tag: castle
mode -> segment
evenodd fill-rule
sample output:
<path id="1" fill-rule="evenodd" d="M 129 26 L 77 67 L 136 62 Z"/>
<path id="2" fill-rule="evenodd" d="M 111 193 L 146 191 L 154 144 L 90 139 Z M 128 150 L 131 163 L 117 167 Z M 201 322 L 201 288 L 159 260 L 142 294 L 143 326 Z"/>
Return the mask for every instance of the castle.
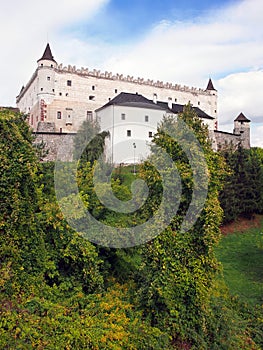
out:
<path id="1" fill-rule="evenodd" d="M 190 103 L 196 111 L 198 115 L 208 127 L 213 148 L 217 150 L 229 144 L 236 146 L 239 142 L 246 148 L 250 148 L 250 130 L 249 121 L 242 113 L 234 120 L 234 133 L 227 133 L 218 130 L 217 104 L 217 92 L 210 78 L 206 89 L 183 86 L 177 84 L 167 83 L 128 76 L 84 68 L 78 69 L 74 66 L 69 65 L 65 68 L 62 64 L 58 65 L 54 58 L 48 43 L 42 56 L 37 62 L 38 66 L 28 83 L 21 90 L 16 100 L 19 110 L 28 115 L 28 121 L 36 135 L 38 141 L 44 141 L 51 152 L 49 158 L 55 157 L 57 143 L 66 135 L 75 135 L 83 121 L 96 118 L 102 107 L 113 101 L 118 100 L 120 94 L 126 93 L 126 98 L 130 99 L 134 96 L 141 96 L 152 103 L 151 110 L 155 105 L 157 110 L 163 109 L 162 116 L 164 111 L 178 114 L 186 104 Z M 131 120 L 122 120 L 122 124 L 131 123 Z M 99 121 L 104 125 L 103 119 Z"/>

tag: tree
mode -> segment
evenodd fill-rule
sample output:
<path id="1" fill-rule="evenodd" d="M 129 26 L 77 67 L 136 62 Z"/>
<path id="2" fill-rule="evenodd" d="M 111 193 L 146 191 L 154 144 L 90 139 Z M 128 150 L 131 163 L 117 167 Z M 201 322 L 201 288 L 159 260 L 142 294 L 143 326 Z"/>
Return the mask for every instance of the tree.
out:
<path id="1" fill-rule="evenodd" d="M 220 202 L 224 211 L 224 222 L 228 222 L 236 219 L 241 215 L 250 219 L 252 218 L 254 214 L 262 212 L 262 182 L 263 178 L 262 171 L 262 161 L 260 149 L 254 149 L 246 150 L 240 146 L 235 150 L 227 150 L 222 153 L 224 157 L 229 170 L 228 174 L 224 182 L 224 186 L 220 194 Z"/>
<path id="2" fill-rule="evenodd" d="M 153 324 L 163 329 L 167 328 L 175 341 L 187 340 L 193 343 L 208 336 L 206 332 L 206 318 L 210 295 L 219 266 L 214 254 L 214 245 L 218 242 L 220 235 L 219 225 L 221 221 L 222 213 L 218 199 L 218 193 L 224 171 L 222 158 L 211 149 L 207 128 L 203 125 L 190 106 L 187 105 L 180 117 L 191 131 L 182 131 L 177 119 L 170 117 L 165 119 L 158 128 L 158 131 L 154 138 L 154 143 L 163 148 L 169 153 L 179 170 L 182 186 L 182 192 L 180 204 L 176 215 L 169 226 L 157 237 L 144 246 L 139 282 L 140 286 L 140 303 Z M 171 134 L 174 130 L 176 134 L 182 132 L 182 140 L 184 136 L 190 140 L 188 145 L 192 151 L 194 147 L 189 135 L 183 135 L 184 132 L 194 133 L 201 145 L 207 166 L 207 173 L 204 164 L 200 164 L 200 170 L 205 172 L 203 179 L 207 176 L 209 181 L 207 196 L 202 212 L 193 227 L 182 231 L 182 223 L 190 205 L 198 206 L 199 197 L 193 198 L 194 188 L 193 180 L 195 170 L 191 169 L 190 161 L 180 144 L 167 135 L 166 130 Z M 142 171 L 145 178 L 153 178 L 153 173 L 150 167 L 145 166 Z M 155 145 L 153 151 L 153 157 L 158 157 L 158 162 L 162 162 L 162 157 Z M 161 190 L 151 199 L 152 206 L 156 206 Z M 204 183 L 195 184 L 198 191 L 202 191 Z M 172 200 L 168 205 L 172 206 L 176 204 Z M 198 153 L 194 154 L 198 157 Z M 198 345 L 202 348 L 202 344 Z"/>
<path id="3" fill-rule="evenodd" d="M 77 134 L 74 139 L 74 159 L 81 159 L 82 162 L 90 162 L 91 164 L 102 155 L 104 149 L 105 139 L 110 134 L 106 131 L 100 132 L 100 127 L 97 121 L 93 121 L 85 120 L 82 124 Z"/>

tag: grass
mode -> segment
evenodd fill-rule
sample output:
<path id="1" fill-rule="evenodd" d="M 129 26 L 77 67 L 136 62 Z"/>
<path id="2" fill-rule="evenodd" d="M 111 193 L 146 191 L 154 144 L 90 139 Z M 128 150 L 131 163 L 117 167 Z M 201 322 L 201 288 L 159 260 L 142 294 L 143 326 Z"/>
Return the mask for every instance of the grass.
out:
<path id="1" fill-rule="evenodd" d="M 230 290 L 232 295 L 238 295 L 241 300 L 253 305 L 263 303 L 263 220 L 259 228 L 251 228 L 242 233 L 236 232 L 223 237 L 216 251 L 217 257 L 223 266 L 223 272 L 226 284 Z"/>
<path id="2" fill-rule="evenodd" d="M 119 178 L 121 181 L 121 183 L 129 188 L 134 180 L 137 178 L 138 178 L 139 166 L 137 163 L 134 170 L 134 165 L 122 166 L 115 169 L 113 173 L 115 176 L 115 178 Z M 135 173 L 134 175 L 134 171 L 135 169 Z"/>

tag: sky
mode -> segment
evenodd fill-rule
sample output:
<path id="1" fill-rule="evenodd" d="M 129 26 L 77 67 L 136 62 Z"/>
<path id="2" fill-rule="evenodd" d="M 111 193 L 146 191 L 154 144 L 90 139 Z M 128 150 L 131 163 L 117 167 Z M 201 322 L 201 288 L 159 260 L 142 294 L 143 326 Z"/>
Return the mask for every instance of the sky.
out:
<path id="1" fill-rule="evenodd" d="M 54 56 L 58 63 L 68 64 L 109 71 L 116 73 L 125 74 L 200 88 L 205 88 L 210 76 L 218 93 L 218 107 L 219 129 L 225 131 L 232 132 L 234 119 L 242 112 L 251 120 L 251 145 L 263 147 L 263 26 L 262 18 L 263 0 L 128 0 L 44 0 L 10 0 L 0 3 L 0 40 L 1 44 L 0 65 L 0 106 L 15 106 L 15 99 L 22 86 L 26 84 L 36 68 L 36 62 L 42 55 L 47 42 L 49 42 Z"/>

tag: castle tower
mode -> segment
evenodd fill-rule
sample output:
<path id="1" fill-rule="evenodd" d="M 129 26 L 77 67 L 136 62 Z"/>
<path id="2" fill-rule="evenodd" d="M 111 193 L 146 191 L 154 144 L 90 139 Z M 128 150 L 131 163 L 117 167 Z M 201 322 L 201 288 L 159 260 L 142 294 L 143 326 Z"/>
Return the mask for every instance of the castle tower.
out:
<path id="1" fill-rule="evenodd" d="M 49 45 L 48 43 L 41 58 L 37 61 L 38 65 L 37 73 L 38 75 L 38 89 L 37 93 L 39 102 L 43 104 L 43 100 L 47 105 L 53 101 L 55 94 L 55 70 L 57 67 L 57 63 L 54 59 Z"/>
<path id="2" fill-rule="evenodd" d="M 211 95 L 210 110 L 206 111 L 207 114 L 215 118 L 214 123 L 214 129 L 216 130 L 218 129 L 217 110 L 217 90 L 215 89 L 212 81 L 210 77 L 207 86 L 205 90 L 207 92 Z"/>
<path id="3" fill-rule="evenodd" d="M 239 134 L 241 137 L 241 144 L 243 148 L 249 149 L 250 147 L 250 120 L 242 113 L 240 113 L 236 119 L 234 121 L 234 128 L 233 133 L 235 134 Z"/>

